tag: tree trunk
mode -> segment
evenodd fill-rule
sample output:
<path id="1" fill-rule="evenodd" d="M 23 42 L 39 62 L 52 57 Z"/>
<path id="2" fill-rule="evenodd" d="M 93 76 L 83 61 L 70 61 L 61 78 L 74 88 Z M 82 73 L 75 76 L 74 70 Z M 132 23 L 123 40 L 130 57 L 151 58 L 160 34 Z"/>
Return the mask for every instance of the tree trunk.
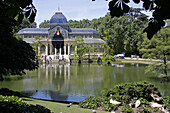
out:
<path id="1" fill-rule="evenodd" d="M 80 64 L 81 63 L 80 56 L 79 54 L 78 64 L 79 63 Z"/>
<path id="2" fill-rule="evenodd" d="M 2 74 L 0 74 L 0 81 L 3 81 L 4 79 Z"/>
<path id="3" fill-rule="evenodd" d="M 91 61 L 90 58 L 90 54 L 89 52 L 88 59 L 88 63 L 92 62 Z"/>

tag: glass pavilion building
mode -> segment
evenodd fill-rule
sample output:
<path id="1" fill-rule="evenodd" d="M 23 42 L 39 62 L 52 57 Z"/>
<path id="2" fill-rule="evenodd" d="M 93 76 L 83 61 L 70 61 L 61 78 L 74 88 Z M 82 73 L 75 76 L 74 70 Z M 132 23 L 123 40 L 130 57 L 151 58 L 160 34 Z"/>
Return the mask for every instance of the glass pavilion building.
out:
<path id="1" fill-rule="evenodd" d="M 102 56 L 103 49 L 102 47 L 105 42 L 105 41 L 101 39 L 99 33 L 95 30 L 91 28 L 69 28 L 69 25 L 66 18 L 62 13 L 63 12 L 57 12 L 51 17 L 49 25 L 51 27 L 49 28 L 25 28 L 19 31 L 17 34 L 19 34 L 24 38 L 22 39 L 28 43 L 33 43 L 35 40 L 36 42 L 35 37 L 37 36 L 41 38 L 41 40 L 40 40 L 42 43 L 41 47 L 38 47 L 38 54 L 41 56 L 52 56 L 52 59 L 55 59 L 57 55 L 58 56 L 62 56 L 66 59 L 69 58 L 70 55 L 74 55 L 73 52 L 76 47 L 74 49 L 73 46 L 72 47 L 74 41 L 77 36 L 79 36 L 83 37 L 84 43 L 86 43 L 94 46 L 97 48 L 94 52 L 95 55 L 98 56 Z M 58 31 L 62 34 L 64 43 L 62 46 L 59 42 L 57 46 L 59 48 L 54 47 L 54 46 L 52 43 L 54 35 L 57 34 L 57 30 Z M 59 40 L 54 40 L 57 41 Z"/>

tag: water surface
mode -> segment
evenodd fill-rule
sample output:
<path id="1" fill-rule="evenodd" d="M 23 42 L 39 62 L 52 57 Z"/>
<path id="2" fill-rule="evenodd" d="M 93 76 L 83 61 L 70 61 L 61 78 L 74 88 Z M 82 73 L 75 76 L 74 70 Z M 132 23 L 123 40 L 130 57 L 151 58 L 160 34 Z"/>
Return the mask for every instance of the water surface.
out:
<path id="1" fill-rule="evenodd" d="M 106 88 L 108 89 L 113 87 L 118 84 L 121 83 L 140 81 L 145 81 L 143 80 L 149 81 L 155 85 L 160 89 L 162 95 L 170 95 L 170 89 L 169 91 L 170 84 L 168 83 L 160 83 L 160 81 L 155 79 L 147 74 L 143 73 L 147 65 L 143 64 L 135 64 L 131 63 L 133 64 L 121 64 L 107 65 L 87 64 L 75 65 L 77 64 L 71 65 L 41 65 L 38 70 L 32 71 L 26 71 L 26 76 L 23 77 L 23 79 L 15 80 L 11 80 L 9 79 L 2 82 L 0 82 L 0 88 L 8 88 L 15 91 L 19 91 L 24 93 L 31 97 L 35 98 L 53 100 L 74 101 L 78 102 L 83 100 L 84 99 L 88 96 L 96 96 L 101 95 L 101 91 Z"/>

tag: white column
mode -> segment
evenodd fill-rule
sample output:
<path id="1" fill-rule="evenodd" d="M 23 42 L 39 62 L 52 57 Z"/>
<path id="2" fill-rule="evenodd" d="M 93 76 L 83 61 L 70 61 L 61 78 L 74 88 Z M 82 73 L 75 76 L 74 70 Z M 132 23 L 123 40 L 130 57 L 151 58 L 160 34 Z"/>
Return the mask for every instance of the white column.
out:
<path id="1" fill-rule="evenodd" d="M 38 56 L 40 56 L 40 47 L 38 45 Z"/>
<path id="2" fill-rule="evenodd" d="M 68 55 L 70 55 L 70 45 L 68 45 Z"/>
<path id="3" fill-rule="evenodd" d="M 46 55 L 48 55 L 48 43 L 46 46 Z"/>
<path id="4" fill-rule="evenodd" d="M 52 44 L 50 44 L 50 55 L 52 55 Z"/>
<path id="5" fill-rule="evenodd" d="M 55 47 L 55 58 L 53 59 L 56 59 L 57 49 Z"/>
<path id="6" fill-rule="evenodd" d="M 66 45 L 64 45 L 64 55 L 66 55 Z"/>

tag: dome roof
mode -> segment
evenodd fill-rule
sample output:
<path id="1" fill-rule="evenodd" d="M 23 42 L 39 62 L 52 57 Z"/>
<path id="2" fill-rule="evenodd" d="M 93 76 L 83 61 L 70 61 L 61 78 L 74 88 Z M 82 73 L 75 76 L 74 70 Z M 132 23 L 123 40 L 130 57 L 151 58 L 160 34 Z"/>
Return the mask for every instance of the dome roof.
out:
<path id="1" fill-rule="evenodd" d="M 63 12 L 56 12 L 52 17 L 50 20 L 50 23 L 68 23 L 66 17 L 61 13 Z"/>

